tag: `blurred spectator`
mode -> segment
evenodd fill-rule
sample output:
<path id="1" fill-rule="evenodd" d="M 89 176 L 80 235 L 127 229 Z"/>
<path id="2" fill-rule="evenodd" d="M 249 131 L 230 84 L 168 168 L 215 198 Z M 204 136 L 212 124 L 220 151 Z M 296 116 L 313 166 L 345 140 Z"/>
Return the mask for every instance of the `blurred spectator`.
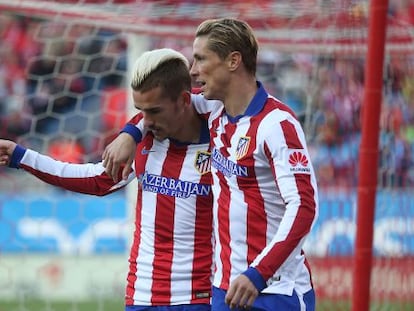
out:
<path id="1" fill-rule="evenodd" d="M 80 163 L 84 163 L 84 150 L 82 146 L 79 142 L 73 140 L 65 137 L 59 136 L 51 141 L 49 145 L 47 150 L 47 154 L 57 160 L 65 162 Z"/>
<path id="2" fill-rule="evenodd" d="M 0 13 L 0 135 L 6 138 L 28 140 L 43 146 L 49 154 L 57 158 L 78 162 L 86 160 L 99 160 L 103 148 L 118 132 L 126 120 L 126 108 L 128 104 L 127 81 L 127 42 L 125 36 L 117 32 L 100 29 L 91 25 L 69 25 L 56 21 L 47 24 L 40 21 Z M 363 109 L 364 59 L 359 55 L 343 53 L 319 55 L 308 53 L 286 53 L 272 48 L 263 48 L 259 53 L 257 68 L 258 77 L 269 91 L 292 108 L 304 124 L 321 187 L 355 187 L 357 182 L 357 168 L 361 126 L 360 114 Z M 414 186 L 414 58 L 410 54 L 387 55 L 381 116 L 380 155 L 380 186 L 410 187 Z M 414 1 L 400 0 L 389 0 L 389 15 L 407 25 L 414 25 Z M 153 36 L 148 48 L 170 47 L 181 51 L 191 60 L 191 41 L 165 36 Z M 159 10 L 165 5 L 183 15 L 196 11 L 206 3 L 201 1 L 157 1 L 156 5 Z M 344 10 L 344 6 L 350 5 L 350 14 L 359 21 L 367 17 L 367 5 L 362 1 L 329 1 L 336 10 Z M 264 21 L 251 10 L 252 4 L 245 4 L 229 1 L 212 2 L 215 9 L 230 6 L 237 7 L 242 15 L 251 18 L 257 27 L 263 26 Z M 278 10 L 285 13 L 292 10 L 292 4 L 267 1 L 259 5 L 258 10 Z M 315 14 L 324 1 L 304 0 L 295 3 L 314 9 L 307 13 Z M 297 17 L 290 24 L 309 25 L 320 21 Z M 287 20 L 282 14 L 279 19 L 271 19 L 272 25 Z M 107 1 L 90 0 L 86 3 L 102 3 Z M 129 0 L 121 0 L 116 3 L 134 3 Z M 71 135 L 78 138 L 75 143 L 70 139 Z M 181 23 L 190 22 L 182 18 Z M 67 0 L 72 4 L 78 1 Z M 65 139 L 60 136 L 63 130 Z"/>
<path id="3" fill-rule="evenodd" d="M 110 143 L 119 133 L 119 129 L 123 127 L 127 121 L 127 116 L 126 112 L 128 100 L 127 95 L 130 93 L 124 88 L 113 88 L 105 91 L 102 101 L 103 105 L 102 106 L 103 113 L 102 118 L 103 124 L 105 131 L 109 134 L 106 138 L 105 145 Z"/>

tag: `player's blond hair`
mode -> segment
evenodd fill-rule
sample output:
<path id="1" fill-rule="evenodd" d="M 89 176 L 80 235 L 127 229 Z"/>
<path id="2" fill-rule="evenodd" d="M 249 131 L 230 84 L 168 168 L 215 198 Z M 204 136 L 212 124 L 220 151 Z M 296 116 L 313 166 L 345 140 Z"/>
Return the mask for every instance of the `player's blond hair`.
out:
<path id="1" fill-rule="evenodd" d="M 156 49 L 149 51 L 144 52 L 136 61 L 134 65 L 132 80 L 131 84 L 134 89 L 139 88 L 142 83 L 162 64 L 170 60 L 181 60 L 189 70 L 189 63 L 187 59 L 184 55 L 177 51 L 169 48 L 163 48 L 161 49 Z"/>

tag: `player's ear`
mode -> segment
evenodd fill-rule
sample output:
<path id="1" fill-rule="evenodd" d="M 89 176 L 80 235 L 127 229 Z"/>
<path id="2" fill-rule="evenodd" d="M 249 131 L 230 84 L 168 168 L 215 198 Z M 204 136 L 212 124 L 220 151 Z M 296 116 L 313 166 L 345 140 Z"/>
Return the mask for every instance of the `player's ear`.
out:
<path id="1" fill-rule="evenodd" d="M 240 65 L 242 61 L 242 56 L 240 52 L 238 51 L 233 51 L 228 55 L 226 59 L 227 61 L 228 67 L 230 71 L 235 71 Z"/>
<path id="2" fill-rule="evenodd" d="M 184 104 L 187 105 L 191 105 L 191 93 L 188 91 L 183 91 L 181 94 L 182 99 Z"/>

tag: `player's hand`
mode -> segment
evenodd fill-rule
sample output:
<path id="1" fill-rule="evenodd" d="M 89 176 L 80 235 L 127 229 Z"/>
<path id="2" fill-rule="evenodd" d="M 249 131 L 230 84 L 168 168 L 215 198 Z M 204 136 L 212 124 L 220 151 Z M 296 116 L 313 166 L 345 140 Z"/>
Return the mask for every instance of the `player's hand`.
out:
<path id="1" fill-rule="evenodd" d="M 231 283 L 226 295 L 225 299 L 225 303 L 229 305 L 230 309 L 237 308 L 248 309 L 252 306 L 254 301 L 257 297 L 259 293 L 253 283 L 249 279 L 246 275 L 240 275 Z"/>
<path id="2" fill-rule="evenodd" d="M 14 150 L 15 150 L 17 144 L 15 142 L 8 140 L 0 139 L 0 166 L 5 166 L 9 165 L 11 155 L 12 155 Z"/>
<path id="3" fill-rule="evenodd" d="M 122 133 L 112 141 L 105 149 L 102 156 L 103 164 L 105 168 L 106 174 L 112 178 L 116 184 L 119 180 L 119 172 L 121 165 L 125 164 L 125 165 L 122 171 L 122 179 L 126 180 L 128 176 L 131 171 L 131 167 L 135 156 L 136 143 L 132 136 L 126 133 Z"/>

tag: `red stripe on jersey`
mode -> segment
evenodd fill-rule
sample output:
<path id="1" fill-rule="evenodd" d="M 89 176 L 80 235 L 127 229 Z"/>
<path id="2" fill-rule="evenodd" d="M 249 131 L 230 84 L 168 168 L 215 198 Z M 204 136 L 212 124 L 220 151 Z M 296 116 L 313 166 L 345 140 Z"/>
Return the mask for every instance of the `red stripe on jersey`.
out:
<path id="1" fill-rule="evenodd" d="M 221 249 L 220 256 L 223 267 L 223 275 L 220 288 L 227 289 L 229 285 L 231 267 L 230 256 L 231 258 L 230 239 L 230 213 L 229 215 L 230 207 L 230 196 L 231 196 L 228 184 L 221 172 L 218 172 L 217 175 L 219 179 L 220 187 L 220 194 L 218 199 L 217 197 L 218 211 L 217 210 L 218 218 L 218 227 L 220 231 L 219 234 Z M 225 130 L 220 137 L 224 147 L 221 147 L 220 152 L 224 157 L 230 157 L 227 149 L 230 145 L 230 139 L 236 130 L 236 126 L 230 123 L 225 126 Z"/>
<path id="2" fill-rule="evenodd" d="M 296 177 L 301 199 L 300 205 L 298 209 L 297 214 L 290 230 L 284 241 L 282 241 L 275 243 L 271 250 L 262 260 L 257 268 L 264 278 L 267 279 L 271 277 L 274 273 L 283 263 L 304 236 L 310 231 L 315 212 L 315 203 L 313 199 L 314 193 L 313 188 L 309 186 L 311 177 L 307 174 L 299 174 Z M 304 198 L 305 197 L 312 197 L 312 202 L 302 203 Z M 308 193 L 305 193 L 299 189 L 308 188 Z"/>
<path id="3" fill-rule="evenodd" d="M 303 149 L 302 143 L 301 142 L 297 134 L 296 130 L 294 126 L 291 122 L 285 120 L 281 122 L 281 126 L 285 139 L 287 146 L 290 149 Z"/>
<path id="4" fill-rule="evenodd" d="M 209 130 L 210 132 L 210 141 L 213 141 L 217 136 L 217 130 L 216 130 L 219 126 L 219 118 L 216 118 L 212 123 L 212 124 Z"/>
<path id="5" fill-rule="evenodd" d="M 127 279 L 127 284 L 125 301 L 125 305 L 134 305 L 134 296 L 136 292 L 135 286 L 137 279 L 137 258 L 138 258 L 141 241 L 142 205 L 142 201 L 143 195 L 141 186 L 138 186 L 137 199 L 135 215 L 135 227 L 133 243 L 131 247 L 129 262 L 129 271 Z M 137 144 L 137 151 L 135 155 L 135 170 L 136 174 L 140 174 L 140 172 L 145 172 L 146 159 L 148 156 L 148 154 L 144 155 L 140 152 L 143 149 L 151 150 L 153 143 L 153 135 L 146 135 L 143 141 Z M 134 118 L 138 119 L 136 115 Z"/>
<path id="6" fill-rule="evenodd" d="M 315 196 L 314 189 L 311 183 L 311 175 L 305 174 L 295 174 L 295 177 L 298 191 L 301 199 L 301 203 L 299 207 L 298 216 L 307 219 L 307 222 L 303 222 L 309 227 L 308 230 L 309 230 L 313 220 L 315 216 L 316 208 L 316 204 L 314 198 Z M 302 149 L 303 147 L 299 139 L 294 125 L 287 121 L 283 121 L 281 124 L 284 133 L 288 148 L 293 149 Z"/>
<path id="7" fill-rule="evenodd" d="M 84 177 L 61 177 L 42 172 L 22 163 L 20 165 L 21 168 L 42 180 L 52 185 L 58 186 L 63 188 L 67 190 L 85 194 L 91 194 L 95 195 L 100 196 L 106 195 L 118 189 L 109 190 L 111 187 L 115 185 L 115 184 L 111 178 L 103 172 L 100 176 Z"/>
<path id="8" fill-rule="evenodd" d="M 252 262 L 266 245 L 267 220 L 264 204 L 264 199 L 259 189 L 259 184 L 255 174 L 255 170 L 249 170 L 249 179 L 237 177 L 237 180 L 239 189 L 256 189 L 255 196 L 244 196 L 244 200 L 247 205 L 247 218 L 246 235 L 248 249 L 247 250 L 247 261 L 249 265 Z M 249 149 L 249 155 L 256 149 L 256 137 L 257 129 L 260 123 L 257 119 L 255 122 L 252 122 L 246 134 L 246 136 L 250 138 Z M 242 166 L 249 167 L 255 167 L 254 157 L 247 157 L 249 161 L 241 159 L 237 162 Z M 245 194 L 249 192 L 244 192 Z"/>
<path id="9" fill-rule="evenodd" d="M 269 279 L 270 277 L 274 275 L 275 271 L 280 267 L 289 255 L 294 248 L 296 244 L 291 246 L 287 239 L 284 241 L 278 242 L 273 246 L 271 251 L 261 260 L 260 264 L 256 267 L 265 280 Z M 273 168 L 272 172 L 276 179 L 276 173 L 274 170 L 274 166 L 273 159 L 271 155 L 267 145 L 265 145 L 264 148 L 265 153 L 269 161 L 270 168 Z"/>
<path id="10" fill-rule="evenodd" d="M 267 105 L 265 105 L 264 110 L 264 111 L 268 111 L 267 112 L 274 109 L 274 108 L 287 112 L 292 115 L 295 119 L 297 119 L 296 115 L 292 109 L 290 107 L 276 99 L 270 98 L 268 98 Z M 274 105 L 268 105 L 268 103 L 272 103 Z"/>
<path id="11" fill-rule="evenodd" d="M 155 212 L 154 253 L 153 272 L 156 270 L 157 274 L 153 273 L 152 294 L 152 302 L 158 304 L 169 304 L 171 294 L 171 276 L 174 248 L 174 234 L 175 197 L 159 194 L 157 194 L 157 206 L 162 208 L 157 208 Z M 161 175 L 176 179 L 179 179 L 180 174 L 186 154 L 186 147 L 178 148 L 170 145 L 162 169 Z M 174 168 L 169 164 L 175 163 Z M 170 293 L 169 296 L 165 293 Z"/>
<path id="12" fill-rule="evenodd" d="M 300 241 L 310 230 L 315 214 L 316 205 L 314 199 L 314 190 L 311 184 L 311 175 L 307 174 L 295 174 L 296 185 L 298 190 L 301 201 L 295 219 L 289 232 L 284 241 L 281 241 L 275 244 L 267 255 L 262 260 L 257 268 L 264 278 L 265 279 L 270 278 L 279 267 L 280 267 Z M 286 120 L 281 122 L 282 131 L 283 131 L 288 148 L 293 149 L 302 149 L 303 147 L 299 139 L 295 128 L 293 124 Z M 267 156 L 271 159 L 270 155 Z"/>
<path id="13" fill-rule="evenodd" d="M 209 303 L 211 295 L 211 279 L 212 253 L 213 244 L 206 245 L 205 240 L 205 232 L 209 231 L 213 228 L 212 219 L 212 195 L 211 191 L 209 196 L 198 196 L 196 200 L 195 232 L 194 241 L 194 253 L 192 275 L 192 303 Z M 204 174 L 200 180 L 200 184 L 212 184 L 212 180 L 211 174 Z M 206 292 L 200 292 L 200 289 L 205 289 L 209 293 L 209 297 L 204 297 L 205 301 L 200 300 L 200 296 Z M 206 265 L 205 262 L 210 262 L 210 265 Z M 206 268 L 210 270 L 206 272 Z"/>
<path id="14" fill-rule="evenodd" d="M 202 91 L 201 87 L 192 87 L 191 92 L 193 94 L 198 94 L 202 93 Z"/>
<path id="15" fill-rule="evenodd" d="M 141 113 L 139 113 L 137 114 L 131 118 L 128 122 L 128 124 L 131 124 L 135 126 L 143 119 L 143 114 Z"/>
<path id="16" fill-rule="evenodd" d="M 138 187 L 137 201 L 135 215 L 135 227 L 133 243 L 131 247 L 130 255 L 129 260 L 129 270 L 127 278 L 127 283 L 125 299 L 125 305 L 134 305 L 135 284 L 137 279 L 136 271 L 137 273 L 137 262 L 139 247 L 141 241 L 140 236 L 141 238 L 141 227 L 142 193 L 142 188 Z"/>

